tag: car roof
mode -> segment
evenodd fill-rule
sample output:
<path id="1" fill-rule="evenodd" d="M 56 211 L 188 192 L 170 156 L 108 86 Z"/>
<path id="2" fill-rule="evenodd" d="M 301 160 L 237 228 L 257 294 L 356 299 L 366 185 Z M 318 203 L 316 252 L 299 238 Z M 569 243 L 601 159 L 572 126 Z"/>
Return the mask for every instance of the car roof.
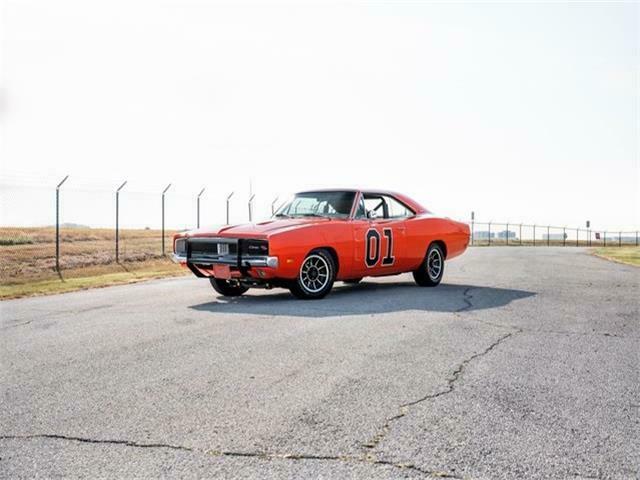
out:
<path id="1" fill-rule="evenodd" d="M 296 192 L 300 194 L 305 193 L 328 192 L 343 192 L 356 193 L 360 192 L 364 194 L 375 194 L 391 196 L 405 204 L 413 210 L 416 214 L 425 213 L 431 213 L 427 209 L 417 202 L 404 194 L 388 190 L 380 189 L 366 189 L 344 188 L 326 188 L 322 189 L 315 189 Z"/>

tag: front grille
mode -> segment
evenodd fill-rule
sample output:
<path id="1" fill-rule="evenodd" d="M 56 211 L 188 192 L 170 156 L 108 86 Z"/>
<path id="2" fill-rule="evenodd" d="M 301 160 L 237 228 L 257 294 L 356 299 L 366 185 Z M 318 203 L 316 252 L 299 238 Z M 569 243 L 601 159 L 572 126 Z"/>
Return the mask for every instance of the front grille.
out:
<path id="1" fill-rule="evenodd" d="M 186 246 L 186 252 L 187 262 L 197 265 L 208 265 L 219 264 L 234 265 L 238 267 L 245 265 L 244 260 L 248 261 L 255 261 L 256 258 L 266 258 L 269 254 L 269 247 L 266 240 L 252 239 L 241 239 L 221 237 L 196 237 L 188 239 Z"/>
<path id="2" fill-rule="evenodd" d="M 199 255 L 220 255 L 223 248 L 218 246 L 222 245 L 228 247 L 228 255 L 237 255 L 237 243 L 231 243 L 228 241 L 221 241 L 217 239 L 190 239 L 191 254 L 192 256 Z"/>

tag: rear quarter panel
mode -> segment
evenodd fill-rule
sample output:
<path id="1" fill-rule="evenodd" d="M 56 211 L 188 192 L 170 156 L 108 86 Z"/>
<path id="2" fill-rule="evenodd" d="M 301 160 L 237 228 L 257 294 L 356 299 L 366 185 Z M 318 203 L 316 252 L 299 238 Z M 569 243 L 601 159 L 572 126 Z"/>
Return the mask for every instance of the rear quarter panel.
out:
<path id="1" fill-rule="evenodd" d="M 466 224 L 445 218 L 428 215 L 419 215 L 406 220 L 407 255 L 409 259 L 409 264 L 412 270 L 418 267 L 425 257 L 428 248 L 431 243 L 435 241 L 440 241 L 444 242 L 446 250 L 446 259 L 449 260 L 462 254 L 466 249 L 468 245 L 470 236 L 469 228 Z"/>

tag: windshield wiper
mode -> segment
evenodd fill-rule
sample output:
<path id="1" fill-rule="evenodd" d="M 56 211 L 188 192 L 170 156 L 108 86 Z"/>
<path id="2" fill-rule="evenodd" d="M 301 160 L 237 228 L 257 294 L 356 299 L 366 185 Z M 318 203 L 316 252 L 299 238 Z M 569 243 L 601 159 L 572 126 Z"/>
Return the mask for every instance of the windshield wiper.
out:
<path id="1" fill-rule="evenodd" d="M 289 215 L 284 213 L 278 213 L 274 215 L 274 216 L 278 218 L 284 217 L 285 218 L 293 218 Z"/>

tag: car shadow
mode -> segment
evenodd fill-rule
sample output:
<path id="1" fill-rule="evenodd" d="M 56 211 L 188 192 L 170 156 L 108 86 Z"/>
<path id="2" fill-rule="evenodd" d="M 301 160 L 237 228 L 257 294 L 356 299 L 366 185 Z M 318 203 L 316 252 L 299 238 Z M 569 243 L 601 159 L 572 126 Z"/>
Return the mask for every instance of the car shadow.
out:
<path id="1" fill-rule="evenodd" d="M 435 288 L 418 287 L 413 282 L 399 282 L 389 283 L 363 282 L 356 285 L 343 285 L 337 282 L 331 293 L 322 300 L 308 301 L 295 299 L 287 290 L 276 290 L 272 293 L 255 295 L 247 294 L 240 297 L 219 297 L 213 301 L 191 306 L 193 310 L 219 313 L 311 317 L 322 317 L 384 313 L 407 311 L 454 312 L 488 309 L 504 306 L 516 300 L 534 296 L 535 292 L 520 290 L 468 285 L 450 284 L 442 284 Z"/>

